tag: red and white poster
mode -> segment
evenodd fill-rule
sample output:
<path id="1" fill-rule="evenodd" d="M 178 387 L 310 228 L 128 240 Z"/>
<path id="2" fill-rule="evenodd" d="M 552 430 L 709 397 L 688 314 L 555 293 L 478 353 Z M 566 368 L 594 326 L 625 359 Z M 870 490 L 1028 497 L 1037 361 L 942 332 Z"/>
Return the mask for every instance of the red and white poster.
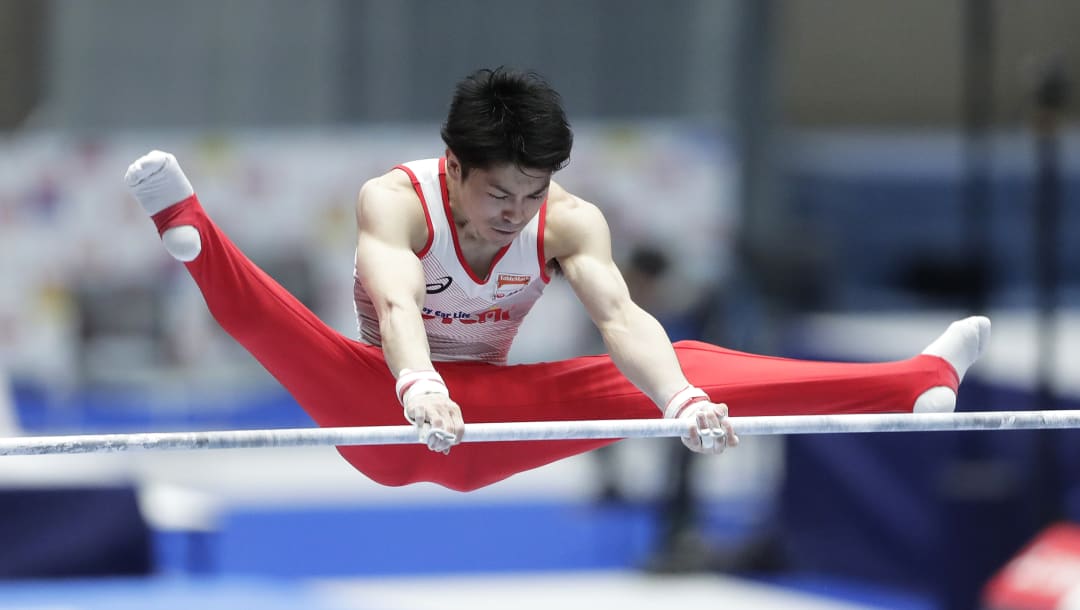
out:
<path id="1" fill-rule="evenodd" d="M 993 610 L 1080 610 L 1080 524 L 1060 523 L 1050 527 L 1042 532 L 998 573 L 990 580 L 984 591 L 984 607 Z"/>

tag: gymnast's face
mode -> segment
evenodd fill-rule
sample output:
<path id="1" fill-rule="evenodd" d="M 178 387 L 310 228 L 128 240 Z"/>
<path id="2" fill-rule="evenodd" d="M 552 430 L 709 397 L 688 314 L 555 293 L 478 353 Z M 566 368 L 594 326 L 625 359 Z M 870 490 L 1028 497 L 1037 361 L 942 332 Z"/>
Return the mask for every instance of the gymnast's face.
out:
<path id="1" fill-rule="evenodd" d="M 452 152 L 447 151 L 447 185 L 455 223 L 464 237 L 499 247 L 508 245 L 536 215 L 546 198 L 551 179 L 551 172 L 523 169 L 513 165 L 501 165 L 488 168 L 472 168 L 463 179 L 461 165 Z"/>

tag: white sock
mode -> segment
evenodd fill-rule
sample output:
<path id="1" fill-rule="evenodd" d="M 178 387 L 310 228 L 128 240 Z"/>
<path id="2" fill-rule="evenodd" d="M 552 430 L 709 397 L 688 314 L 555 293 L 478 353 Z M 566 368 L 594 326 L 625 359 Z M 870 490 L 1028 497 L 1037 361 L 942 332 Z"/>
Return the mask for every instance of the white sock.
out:
<path id="1" fill-rule="evenodd" d="M 180 202 L 194 194 L 194 190 L 172 154 L 157 150 L 154 150 L 131 163 L 125 175 L 124 180 L 129 189 L 149 215 L 154 215 L 172 205 Z"/>
<path id="2" fill-rule="evenodd" d="M 124 177 L 125 183 L 136 199 L 149 215 L 154 215 L 163 210 L 190 197 L 195 192 L 173 155 L 159 150 L 154 150 L 138 159 L 130 165 Z M 189 262 L 195 259 L 201 251 L 201 238 L 197 230 L 192 225 L 183 225 L 170 228 L 163 233 L 162 239 L 166 249 L 174 258 L 184 262 Z"/>
<path id="3" fill-rule="evenodd" d="M 922 351 L 922 354 L 937 356 L 947 361 L 954 369 L 961 381 L 969 367 L 978 359 L 989 344 L 991 329 L 991 324 L 988 318 L 980 316 L 974 316 L 953 322 L 943 334 Z M 913 408 L 913 412 L 950 412 L 956 409 L 956 393 L 949 387 L 939 386 L 930 389 L 919 396 Z"/>
<path id="4" fill-rule="evenodd" d="M 988 318 L 981 316 L 973 316 L 951 323 L 944 333 L 923 350 L 922 354 L 938 356 L 946 360 L 955 370 L 961 380 L 968 369 L 981 355 L 990 342 L 991 323 Z"/>

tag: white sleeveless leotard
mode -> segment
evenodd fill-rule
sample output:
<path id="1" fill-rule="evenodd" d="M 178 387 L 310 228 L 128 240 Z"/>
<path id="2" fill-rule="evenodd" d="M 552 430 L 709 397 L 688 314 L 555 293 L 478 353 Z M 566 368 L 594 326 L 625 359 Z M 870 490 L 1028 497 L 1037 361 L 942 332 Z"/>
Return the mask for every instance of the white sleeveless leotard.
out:
<path id="1" fill-rule="evenodd" d="M 546 270 L 542 243 L 546 202 L 513 242 L 499 251 L 487 278 L 476 277 L 462 255 L 451 213 L 446 185 L 445 159 L 428 159 L 401 164 L 395 168 L 408 174 L 424 208 L 428 226 L 428 242 L 417 255 L 423 266 L 427 288 L 422 314 L 433 361 L 482 361 L 505 365 L 514 338 L 522 321 L 542 293 L 550 278 Z M 377 314 L 370 298 L 355 272 L 354 295 L 361 340 L 374 345 L 382 345 Z"/>

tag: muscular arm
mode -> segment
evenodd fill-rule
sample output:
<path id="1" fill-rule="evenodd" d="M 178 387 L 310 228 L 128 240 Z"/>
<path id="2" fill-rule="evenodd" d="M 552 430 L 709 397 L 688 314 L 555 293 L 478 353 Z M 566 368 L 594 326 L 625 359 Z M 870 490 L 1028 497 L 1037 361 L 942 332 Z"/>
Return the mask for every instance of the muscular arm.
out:
<path id="1" fill-rule="evenodd" d="M 614 362 L 621 372 L 661 408 L 678 392 L 689 385 L 681 369 L 667 334 L 656 319 L 633 302 L 623 278 L 612 259 L 609 229 L 602 215 L 595 206 L 568 196 L 554 214 L 549 211 L 548 225 L 557 259 L 567 279 L 599 330 Z"/>
<path id="2" fill-rule="evenodd" d="M 356 210 L 358 233 L 356 265 L 358 275 L 372 301 L 378 316 L 385 360 L 398 382 L 398 390 L 406 418 L 418 428 L 420 438 L 431 450 L 448 453 L 451 446 L 460 442 L 465 429 L 460 408 L 449 396 L 445 385 L 434 370 L 421 310 L 425 294 L 425 282 L 422 266 L 415 253 L 422 248 L 427 239 L 426 222 L 411 185 L 395 172 L 365 183 L 359 195 Z"/>
<path id="3" fill-rule="evenodd" d="M 356 257 L 356 272 L 372 300 L 378 316 L 384 356 L 393 374 L 397 377 L 402 369 L 433 370 L 428 343 L 421 315 L 421 309 L 425 293 L 425 283 L 421 264 L 414 252 L 414 246 L 419 238 L 420 248 L 426 239 L 422 211 L 410 204 L 409 197 L 415 197 L 410 188 L 406 190 L 389 175 L 367 182 L 361 190 L 356 207 L 358 234 Z"/>
<path id="4" fill-rule="evenodd" d="M 704 453 L 720 453 L 728 446 L 736 446 L 739 440 L 727 419 L 727 405 L 711 403 L 707 395 L 687 382 L 667 335 L 657 320 L 633 302 L 621 274 L 612 260 L 609 228 L 597 208 L 572 196 L 553 185 L 549 206 L 545 244 L 546 255 L 555 257 L 568 280 L 599 330 L 615 364 L 624 375 L 655 402 L 662 411 L 671 403 L 671 409 L 664 416 L 693 420 L 682 442 L 693 451 Z"/>

